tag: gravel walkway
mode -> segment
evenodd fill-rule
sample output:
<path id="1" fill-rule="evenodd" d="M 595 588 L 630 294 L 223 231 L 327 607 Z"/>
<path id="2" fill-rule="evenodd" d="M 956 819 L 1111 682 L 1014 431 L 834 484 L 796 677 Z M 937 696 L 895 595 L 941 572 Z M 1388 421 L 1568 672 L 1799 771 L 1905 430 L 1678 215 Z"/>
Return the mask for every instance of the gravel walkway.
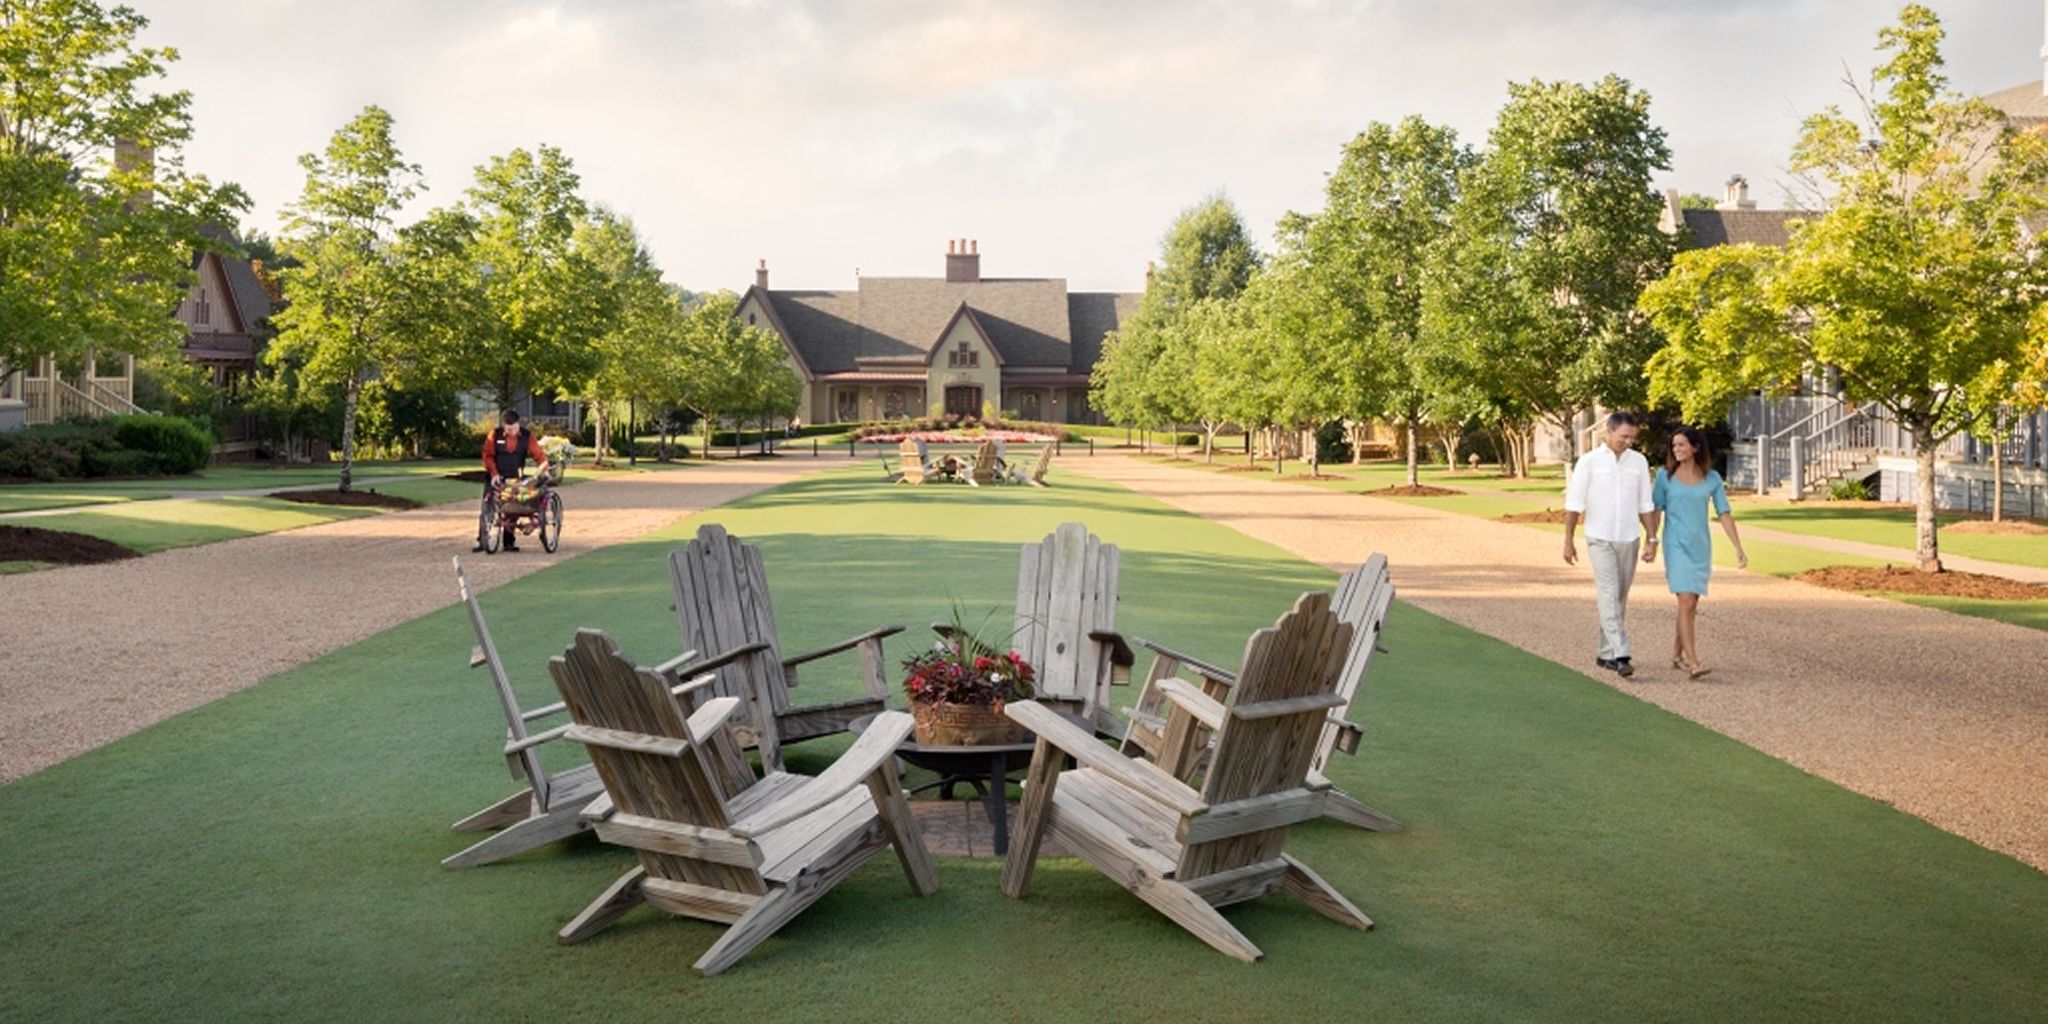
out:
<path id="1" fill-rule="evenodd" d="M 1583 554 L 1577 567 L 1563 565 L 1556 535 L 1414 505 L 1242 476 L 1224 476 L 1119 457 L 1064 460 L 1062 467 L 1130 487 L 1324 565 L 1349 567 L 1376 551 L 1387 553 L 1402 600 L 1620 688 L 1838 784 L 1889 803 L 1960 835 L 2048 871 L 2048 633 L 1744 572 L 1719 570 L 1701 612 L 1702 655 L 1716 672 L 1694 683 L 1659 657 L 1670 648 L 1675 604 L 1664 589 L 1660 566 L 1639 574 L 1629 619 L 1640 671 L 1630 683 L 1593 667 L 1596 622 L 1590 571 Z"/>
<path id="2" fill-rule="evenodd" d="M 0 675 L 0 783 L 5 783 L 235 691 L 285 669 L 450 604 L 457 596 L 448 557 L 468 552 L 476 531 L 474 501 L 366 517 L 182 549 L 125 561 L 0 577 L 0 649 L 6 652 L 6 672 Z M 566 491 L 565 537 L 559 553 L 548 556 L 529 538 L 520 553 L 465 558 L 472 583 L 485 590 L 581 553 L 643 536 L 683 517 L 840 462 L 794 459 L 726 463 L 636 474 L 598 475 Z"/>

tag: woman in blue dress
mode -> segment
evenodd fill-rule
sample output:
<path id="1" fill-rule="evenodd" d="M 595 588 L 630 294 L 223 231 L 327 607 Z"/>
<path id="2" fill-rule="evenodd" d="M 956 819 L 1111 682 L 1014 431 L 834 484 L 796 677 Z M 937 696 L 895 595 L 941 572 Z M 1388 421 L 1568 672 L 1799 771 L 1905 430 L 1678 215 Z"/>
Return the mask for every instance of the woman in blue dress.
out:
<path id="1" fill-rule="evenodd" d="M 1673 667 L 1688 672 L 1691 679 L 1703 678 L 1711 671 L 1702 664 L 1697 652 L 1696 624 L 1699 601 L 1707 592 L 1711 572 L 1712 546 L 1708 508 L 1710 504 L 1735 550 L 1740 568 L 1747 568 L 1747 560 L 1735 524 L 1723 480 L 1713 468 L 1706 438 L 1697 428 L 1681 427 L 1672 435 L 1664 468 L 1659 470 L 1653 484 L 1653 499 L 1657 516 L 1661 519 L 1667 584 L 1679 602 Z M 1655 558 L 1656 548 L 1653 543 L 1643 555 L 1645 562 Z"/>

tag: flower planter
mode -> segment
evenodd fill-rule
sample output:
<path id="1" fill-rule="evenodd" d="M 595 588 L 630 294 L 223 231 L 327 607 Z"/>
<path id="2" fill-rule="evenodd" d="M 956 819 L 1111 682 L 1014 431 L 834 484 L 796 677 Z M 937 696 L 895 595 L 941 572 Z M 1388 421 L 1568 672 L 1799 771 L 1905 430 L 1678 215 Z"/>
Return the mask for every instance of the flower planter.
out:
<path id="1" fill-rule="evenodd" d="M 1023 743 L 1025 729 L 1004 715 L 1002 701 L 991 705 L 936 702 L 912 704 L 913 736 L 917 744 L 931 746 L 979 746 Z"/>

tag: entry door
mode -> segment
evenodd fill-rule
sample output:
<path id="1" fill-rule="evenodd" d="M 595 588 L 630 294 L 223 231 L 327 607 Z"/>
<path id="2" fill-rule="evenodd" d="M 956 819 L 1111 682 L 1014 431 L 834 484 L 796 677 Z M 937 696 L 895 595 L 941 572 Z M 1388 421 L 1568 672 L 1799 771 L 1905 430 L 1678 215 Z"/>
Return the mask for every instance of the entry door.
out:
<path id="1" fill-rule="evenodd" d="M 1017 393 L 1017 405 L 1019 417 L 1024 420 L 1031 421 L 1037 421 L 1042 419 L 1041 394 L 1038 390 L 1025 390 Z"/>
<path id="2" fill-rule="evenodd" d="M 963 417 L 972 416 L 979 416 L 982 408 L 982 387 L 961 385 L 947 387 L 945 394 L 945 406 L 947 413 Z"/>

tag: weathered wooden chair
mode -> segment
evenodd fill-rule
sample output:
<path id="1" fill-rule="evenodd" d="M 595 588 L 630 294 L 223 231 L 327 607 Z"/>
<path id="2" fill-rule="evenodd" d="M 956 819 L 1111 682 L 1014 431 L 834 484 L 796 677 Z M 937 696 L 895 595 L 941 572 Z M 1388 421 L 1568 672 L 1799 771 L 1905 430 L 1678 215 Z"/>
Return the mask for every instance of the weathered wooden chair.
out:
<path id="1" fill-rule="evenodd" d="M 1111 686 L 1128 684 L 1135 655 L 1116 627 L 1120 549 L 1089 533 L 1084 523 L 1066 523 L 1037 543 L 1022 545 L 1012 634 L 1008 643 L 1035 669 L 1038 699 L 1085 717 L 1110 736 L 1120 728 L 1111 706 Z M 947 627 L 934 625 L 943 634 Z"/>
<path id="2" fill-rule="evenodd" d="M 965 479 L 971 486 L 981 486 L 999 483 L 1002 479 L 1000 454 L 995 440 L 985 440 L 977 447 L 971 466 Z"/>
<path id="3" fill-rule="evenodd" d="M 602 631 L 579 630 L 573 645 L 549 665 L 573 720 L 564 735 L 588 747 L 613 807 L 595 826 L 599 839 L 636 850 L 640 865 L 619 878 L 557 934 L 564 945 L 587 939 L 642 903 L 666 912 L 731 925 L 692 966 L 705 977 L 729 967 L 876 854 L 893 846 L 914 893 L 927 896 L 938 888 L 937 875 L 909 811 L 893 754 L 911 730 L 911 716 L 898 712 L 882 713 L 826 771 L 812 778 L 771 771 L 757 778 L 729 727 L 745 707 L 738 696 L 704 697 L 713 680 L 701 677 L 677 700 L 660 672 L 635 666 Z"/>
<path id="4" fill-rule="evenodd" d="M 558 726 L 535 734 L 529 731 L 530 724 L 564 712 L 564 704 L 555 703 L 528 710 L 522 708 L 507 676 L 482 611 L 459 558 L 452 559 L 460 591 L 478 642 L 470 657 L 470 666 L 487 668 L 507 720 L 508 738 L 502 753 L 514 781 L 525 779 L 528 787 L 453 824 L 453 831 L 501 831 L 441 861 L 442 867 L 452 869 L 494 862 L 587 830 L 580 813 L 603 792 L 601 781 L 589 763 L 550 774 L 540 761 L 539 747 L 561 737 L 567 726 Z M 660 671 L 673 673 L 675 666 L 693 654 L 664 665 Z"/>
<path id="5" fill-rule="evenodd" d="M 884 674 L 882 639 L 902 631 L 902 626 L 884 626 L 804 654 L 783 658 L 760 549 L 730 535 L 718 523 L 701 526 L 696 538 L 670 556 L 671 578 L 683 648 L 715 654 L 707 660 L 690 663 L 685 674 L 712 672 L 717 677 L 713 695 L 741 697 L 747 704 L 748 722 L 741 730 L 747 746 L 759 746 L 764 765 L 776 771 L 782 768 L 780 746 L 843 732 L 855 718 L 883 711 L 889 690 Z M 803 706 L 792 705 L 788 691 L 798 683 L 798 666 L 850 650 L 857 650 L 867 697 Z"/>
<path id="6" fill-rule="evenodd" d="M 1023 462 L 1010 464 L 1008 468 L 1008 482 L 1045 488 L 1044 478 L 1053 454 L 1053 445 L 1049 443 L 1041 449 L 1028 467 Z"/>
<path id="7" fill-rule="evenodd" d="M 1345 703 L 1331 713 L 1311 764 L 1311 778 L 1326 778 L 1328 762 L 1335 752 L 1355 754 L 1362 731 L 1347 717 L 1374 655 L 1384 650 L 1380 643 L 1385 616 L 1395 594 L 1385 556 L 1377 554 L 1339 579 L 1332 605 L 1340 619 L 1354 628 L 1337 691 Z M 1235 673 L 1141 638 L 1137 641 L 1156 655 L 1136 707 L 1128 711 L 1122 750 L 1127 754 L 1149 756 L 1177 777 L 1190 778 L 1209 749 L 1209 731 L 1197 721 L 1182 720 L 1177 732 L 1167 727 L 1163 695 L 1156 682 L 1187 670 L 1200 679 L 1205 695 L 1220 701 L 1237 679 Z M 1402 823 L 1337 788 L 1331 788 L 1325 816 L 1363 829 L 1396 832 Z"/>
<path id="8" fill-rule="evenodd" d="M 898 446 L 899 468 L 893 471 L 889 470 L 885 461 L 883 470 L 894 482 L 917 485 L 925 483 L 931 472 L 927 443 L 920 439 L 906 438 Z"/>
<path id="9" fill-rule="evenodd" d="M 1331 612 L 1327 593 L 1303 594 L 1292 610 L 1248 640 L 1238 681 L 1220 704 L 1181 679 L 1160 680 L 1173 719 L 1192 717 L 1217 733 L 1215 750 L 1200 791 L 1151 762 L 1116 752 L 1048 708 L 1031 701 L 1009 705 L 1004 712 L 1037 735 L 1035 750 L 1001 884 L 1006 896 L 1027 896 L 1039 846 L 1048 835 L 1217 950 L 1245 961 L 1256 961 L 1263 953 L 1216 910 L 1284 887 L 1325 917 L 1359 929 L 1370 929 L 1371 921 L 1332 886 L 1284 850 L 1290 826 L 1321 815 L 1328 787 L 1309 778 L 1310 761 L 1328 711 L 1344 702 L 1335 691 L 1353 628 Z M 1076 770 L 1060 771 L 1068 756 L 1077 762 Z"/>

